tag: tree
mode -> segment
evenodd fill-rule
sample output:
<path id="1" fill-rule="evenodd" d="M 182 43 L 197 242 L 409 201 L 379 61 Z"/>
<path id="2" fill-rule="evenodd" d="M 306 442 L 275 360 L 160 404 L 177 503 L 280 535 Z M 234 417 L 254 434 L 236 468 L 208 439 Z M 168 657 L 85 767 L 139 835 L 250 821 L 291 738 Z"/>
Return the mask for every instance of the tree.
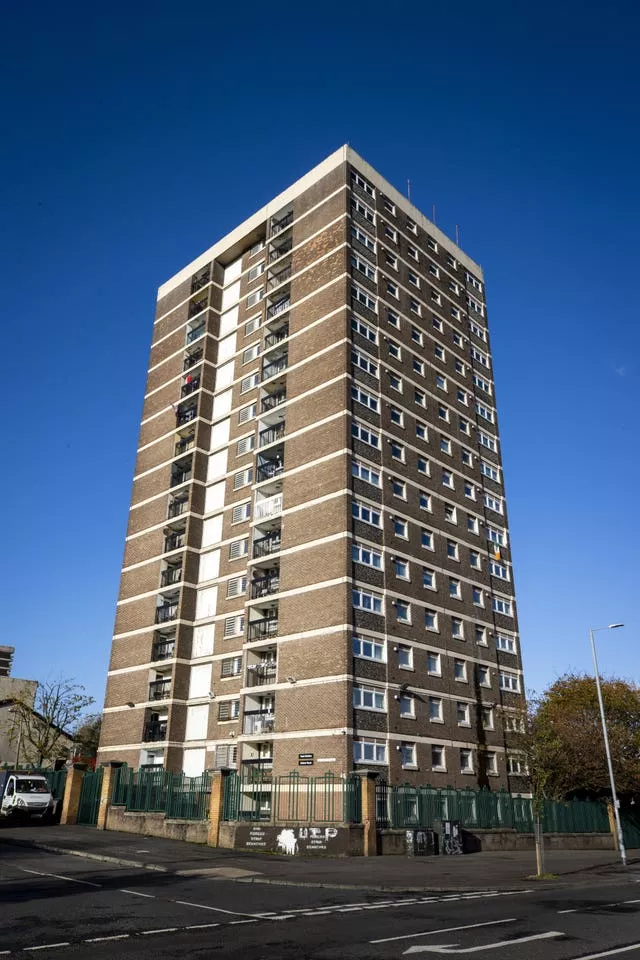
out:
<path id="1" fill-rule="evenodd" d="M 73 737 L 77 753 L 84 758 L 92 758 L 96 756 L 100 738 L 102 714 L 88 714 L 81 720 L 74 733 Z"/>
<path id="2" fill-rule="evenodd" d="M 14 720 L 10 738 L 17 744 L 17 759 L 21 762 L 32 763 L 39 766 L 45 762 L 68 756 L 73 738 L 72 732 L 77 726 L 82 715 L 95 700 L 86 694 L 83 686 L 72 679 L 45 681 L 39 684 L 34 699 L 27 694 L 18 693 L 14 698 L 13 711 Z"/>

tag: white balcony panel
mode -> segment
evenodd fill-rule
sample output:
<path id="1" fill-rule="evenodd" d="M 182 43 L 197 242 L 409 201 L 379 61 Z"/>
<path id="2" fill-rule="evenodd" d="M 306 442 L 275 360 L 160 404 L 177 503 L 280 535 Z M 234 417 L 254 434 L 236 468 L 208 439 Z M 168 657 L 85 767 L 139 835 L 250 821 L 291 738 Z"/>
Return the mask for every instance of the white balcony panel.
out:
<path id="1" fill-rule="evenodd" d="M 236 281 L 240 277 L 242 270 L 242 257 L 239 258 L 227 265 L 224 270 L 223 277 L 223 287 Z"/>
<path id="2" fill-rule="evenodd" d="M 193 659 L 200 657 L 209 656 L 213 654 L 214 646 L 214 637 L 215 627 L 213 623 L 208 625 L 195 627 L 193 632 L 192 649 L 191 655 Z"/>
<path id="3" fill-rule="evenodd" d="M 196 611 L 195 615 L 196 619 L 201 619 L 207 617 L 214 616 L 216 612 L 217 598 L 217 587 L 210 587 L 197 591 L 196 606 Z"/>
<path id="4" fill-rule="evenodd" d="M 220 562 L 220 550 L 214 550 L 201 555 L 199 565 L 198 582 L 206 582 L 217 578 L 219 574 Z"/>
<path id="5" fill-rule="evenodd" d="M 212 663 L 193 666 L 190 671 L 190 678 L 188 698 L 191 699 L 208 696 L 211 689 L 211 685 Z"/>
<path id="6" fill-rule="evenodd" d="M 216 368 L 215 391 L 217 391 L 227 388 L 233 381 L 234 377 L 235 361 L 230 361 Z"/>
<path id="7" fill-rule="evenodd" d="M 205 513 L 210 513 L 223 508 L 225 499 L 225 482 L 221 481 L 206 488 L 205 497 Z"/>
<path id="8" fill-rule="evenodd" d="M 183 751 L 183 771 L 186 776 L 193 777 L 198 777 L 203 774 L 205 767 L 206 748 L 190 748 Z"/>
<path id="9" fill-rule="evenodd" d="M 213 454 L 208 457 L 207 478 L 207 482 L 210 482 L 226 475 L 227 471 L 228 451 L 225 449 Z"/>
<path id="10" fill-rule="evenodd" d="M 224 311 L 239 300 L 240 292 L 240 281 L 238 280 L 225 288 L 222 295 L 221 309 Z"/>
<path id="11" fill-rule="evenodd" d="M 194 706 L 187 707 L 185 740 L 201 740 L 206 739 L 209 709 L 209 704 Z"/>
<path id="12" fill-rule="evenodd" d="M 227 443 L 228 443 L 230 434 L 230 419 L 228 418 L 213 425 L 211 432 L 211 437 L 210 450 L 213 450 Z"/>
<path id="13" fill-rule="evenodd" d="M 272 497 L 264 499 L 256 503 L 255 508 L 255 519 L 259 520 L 267 518 L 281 513 L 283 508 L 283 497 L 281 493 Z"/>
<path id="14" fill-rule="evenodd" d="M 219 336 L 223 337 L 227 334 L 236 329 L 238 321 L 239 309 L 238 305 L 237 305 L 221 315 L 220 322 Z"/>
<path id="15" fill-rule="evenodd" d="M 216 420 L 226 415 L 230 412 L 232 404 L 232 390 L 228 390 L 214 396 L 212 420 Z"/>
<path id="16" fill-rule="evenodd" d="M 221 514 L 204 521 L 203 526 L 202 541 L 201 548 L 212 546 L 220 542 L 222 538 L 222 529 L 223 519 Z"/>
<path id="17" fill-rule="evenodd" d="M 236 334 L 234 331 L 232 334 L 219 341 L 217 363 L 220 364 L 230 359 L 234 355 L 236 348 Z"/>

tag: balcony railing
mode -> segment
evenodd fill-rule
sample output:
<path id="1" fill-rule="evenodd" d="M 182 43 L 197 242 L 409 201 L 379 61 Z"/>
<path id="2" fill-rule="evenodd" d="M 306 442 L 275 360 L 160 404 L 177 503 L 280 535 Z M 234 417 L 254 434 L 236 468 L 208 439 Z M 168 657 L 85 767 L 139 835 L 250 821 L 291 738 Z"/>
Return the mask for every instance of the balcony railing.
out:
<path id="1" fill-rule="evenodd" d="M 258 482 L 276 477 L 282 473 L 284 469 L 284 465 L 281 459 L 273 459 L 275 460 L 270 460 L 258 466 L 256 474 L 257 480 Z"/>
<path id="2" fill-rule="evenodd" d="M 185 397 L 200 388 L 200 377 L 196 377 L 189 382 L 182 385 L 181 390 L 181 397 Z"/>
<path id="3" fill-rule="evenodd" d="M 291 251 L 293 244 L 292 239 L 288 239 L 279 246 L 271 250 L 269 256 L 269 262 L 271 263 L 284 256 Z"/>
<path id="4" fill-rule="evenodd" d="M 285 423 L 280 423 L 259 432 L 259 446 L 263 447 L 275 442 L 283 437 L 285 433 Z"/>
<path id="5" fill-rule="evenodd" d="M 188 481 L 192 478 L 192 473 L 191 469 L 174 474 L 172 474 L 171 479 L 171 487 L 173 487 Z"/>
<path id="6" fill-rule="evenodd" d="M 151 658 L 153 662 L 172 658 L 174 656 L 175 648 L 175 642 L 174 638 L 169 640 L 157 640 L 153 642 Z"/>
<path id="7" fill-rule="evenodd" d="M 188 319 L 196 315 L 206 308 L 208 304 L 208 299 L 206 296 L 196 301 L 192 301 L 189 305 L 188 314 Z"/>
<path id="8" fill-rule="evenodd" d="M 260 640 L 265 638 L 277 636 L 278 632 L 278 617 L 273 617 L 254 621 L 249 623 L 247 637 L 248 641 L 253 641 Z"/>
<path id="9" fill-rule="evenodd" d="M 289 326 L 287 324 L 275 332 L 270 334 L 265 337 L 264 345 L 265 351 L 271 347 L 276 345 L 286 339 L 289 335 Z"/>
<path id="10" fill-rule="evenodd" d="M 261 757 L 257 757 L 247 758 L 242 760 L 242 765 L 261 765 L 265 767 L 273 765 L 273 756 L 266 757 L 265 755 Z"/>
<path id="11" fill-rule="evenodd" d="M 262 520 L 280 514 L 283 508 L 283 497 L 281 493 L 256 503 L 254 518 L 257 520 Z"/>
<path id="12" fill-rule="evenodd" d="M 158 741 L 166 740 L 167 730 L 167 720 L 163 721 L 154 721 L 148 722 L 144 725 L 143 738 L 145 742 Z"/>
<path id="13" fill-rule="evenodd" d="M 206 325 L 207 324 L 203 323 L 187 332 L 186 337 L 186 343 L 188 344 L 193 342 L 205 333 Z"/>
<path id="14" fill-rule="evenodd" d="M 245 712 L 244 717 L 243 734 L 259 734 L 273 732 L 275 720 L 273 713 L 261 711 Z"/>
<path id="15" fill-rule="evenodd" d="M 170 519 L 178 516 L 187 511 L 188 507 L 188 499 L 182 499 L 178 500 L 175 500 L 170 503 L 168 507 L 167 517 Z"/>
<path id="16" fill-rule="evenodd" d="M 290 212 L 278 220 L 273 219 L 271 223 L 271 235 L 274 236 L 286 229 L 293 221 L 293 211 Z"/>
<path id="17" fill-rule="evenodd" d="M 169 552 L 173 550 L 181 548 L 185 545 L 186 537 L 184 533 L 173 534 L 166 537 L 164 543 L 164 552 Z"/>
<path id="18" fill-rule="evenodd" d="M 203 358 L 203 351 L 204 350 L 200 349 L 195 352 L 185 357 L 183 365 L 183 370 L 189 369 L 200 362 Z"/>
<path id="19" fill-rule="evenodd" d="M 267 309 L 266 318 L 268 320 L 276 316 L 289 310 L 291 302 L 290 297 L 287 295 L 272 305 Z"/>
<path id="20" fill-rule="evenodd" d="M 182 567 L 171 567 L 161 571 L 161 586 L 164 587 L 180 582 L 182 578 Z"/>
<path id="21" fill-rule="evenodd" d="M 194 276 L 192 280 L 191 293 L 195 293 L 209 282 L 210 278 L 208 269 L 206 272 L 199 275 Z"/>
<path id="22" fill-rule="evenodd" d="M 266 412 L 275 408 L 286 401 L 286 391 L 280 391 L 262 398 L 261 403 L 261 412 Z"/>
<path id="23" fill-rule="evenodd" d="M 190 422 L 197 417 L 197 407 L 193 406 L 188 408 L 184 410 L 178 411 L 176 418 L 177 425 L 179 426 Z"/>
<path id="24" fill-rule="evenodd" d="M 166 699 L 170 696 L 171 688 L 171 678 L 152 681 L 149 685 L 149 700 L 153 701 Z"/>
<path id="25" fill-rule="evenodd" d="M 195 436 L 184 438 L 177 442 L 174 449 L 174 456 L 177 456 L 186 452 L 191 449 L 195 446 Z"/>
<path id="26" fill-rule="evenodd" d="M 264 537 L 254 541 L 253 546 L 253 559 L 268 556 L 279 551 L 281 547 L 282 539 L 280 531 L 277 531 Z"/>
<path id="27" fill-rule="evenodd" d="M 292 271 L 290 263 L 277 273 L 270 277 L 267 284 L 267 289 L 270 290 L 284 282 L 291 277 Z"/>
<path id="28" fill-rule="evenodd" d="M 156 623 L 165 623 L 176 619 L 178 614 L 178 604 L 156 607 L 155 620 Z"/>
<path id="29" fill-rule="evenodd" d="M 288 367 L 288 354 L 270 363 L 264 365 L 262 372 L 262 379 L 265 380 L 275 375 Z"/>
<path id="30" fill-rule="evenodd" d="M 255 599 L 268 596 L 279 592 L 279 576 L 268 576 L 255 579 L 251 582 L 251 598 Z"/>

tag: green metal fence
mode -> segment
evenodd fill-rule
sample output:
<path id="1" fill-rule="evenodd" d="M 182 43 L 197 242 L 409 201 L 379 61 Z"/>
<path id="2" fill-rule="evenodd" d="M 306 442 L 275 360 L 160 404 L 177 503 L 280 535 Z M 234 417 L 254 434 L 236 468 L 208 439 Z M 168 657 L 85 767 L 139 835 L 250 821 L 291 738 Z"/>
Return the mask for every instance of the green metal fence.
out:
<path id="1" fill-rule="evenodd" d="M 225 779 L 223 803 L 223 819 L 231 821 L 247 821 L 315 823 L 330 823 L 361 822 L 361 794 L 359 777 L 342 777 L 329 772 L 323 776 L 313 777 L 302 776 L 296 771 L 284 776 L 272 776 L 268 771 L 231 772 Z"/>
<path id="2" fill-rule="evenodd" d="M 463 827 L 471 829 L 509 828 L 522 832 L 532 832 L 534 821 L 533 803 L 530 798 L 512 797 L 507 791 L 473 790 L 457 790 L 453 788 L 416 787 L 406 784 L 392 787 L 382 780 L 376 784 L 378 827 L 417 827 L 432 828 L 435 821 L 443 819 L 459 820 Z M 545 800 L 541 818 L 544 831 L 558 833 L 581 833 L 610 832 L 606 806 L 603 802 L 572 800 L 565 803 Z"/>
<path id="3" fill-rule="evenodd" d="M 111 803 L 125 806 L 128 811 L 164 813 L 166 817 L 177 819 L 202 820 L 208 819 L 211 788 L 211 777 L 206 773 L 199 777 L 189 777 L 182 773 L 172 773 L 163 769 L 143 769 L 136 771 L 124 765 L 115 772 Z"/>
<path id="4" fill-rule="evenodd" d="M 100 800 L 103 775 L 103 768 L 99 767 L 96 771 L 86 771 L 82 780 L 77 817 L 77 824 L 94 825 L 97 823 Z"/>

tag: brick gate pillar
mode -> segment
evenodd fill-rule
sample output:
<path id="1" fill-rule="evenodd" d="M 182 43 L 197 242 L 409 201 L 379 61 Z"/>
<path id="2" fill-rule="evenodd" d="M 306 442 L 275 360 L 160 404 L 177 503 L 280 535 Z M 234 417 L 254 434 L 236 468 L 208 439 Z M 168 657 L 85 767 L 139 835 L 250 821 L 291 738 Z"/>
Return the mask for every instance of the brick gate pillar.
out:
<path id="1" fill-rule="evenodd" d="M 103 773 L 96 828 L 100 830 L 106 830 L 108 814 L 111 806 L 114 781 L 116 773 L 124 764 L 122 762 L 112 761 L 102 763 Z"/>
<path id="2" fill-rule="evenodd" d="M 226 781 L 231 771 L 228 769 L 221 769 L 213 772 L 211 776 L 211 791 L 209 809 L 209 825 L 207 839 L 207 844 L 213 846 L 219 846 L 219 841 L 220 825 L 223 819 L 223 814 L 224 798 Z"/>
<path id="3" fill-rule="evenodd" d="M 60 824 L 73 825 L 77 823 L 77 818 L 83 781 L 86 770 L 86 764 L 76 764 L 67 772 Z"/>
<path id="4" fill-rule="evenodd" d="M 363 856 L 377 856 L 376 788 L 376 782 L 378 775 L 375 771 L 361 771 L 361 801 L 363 832 Z"/>

